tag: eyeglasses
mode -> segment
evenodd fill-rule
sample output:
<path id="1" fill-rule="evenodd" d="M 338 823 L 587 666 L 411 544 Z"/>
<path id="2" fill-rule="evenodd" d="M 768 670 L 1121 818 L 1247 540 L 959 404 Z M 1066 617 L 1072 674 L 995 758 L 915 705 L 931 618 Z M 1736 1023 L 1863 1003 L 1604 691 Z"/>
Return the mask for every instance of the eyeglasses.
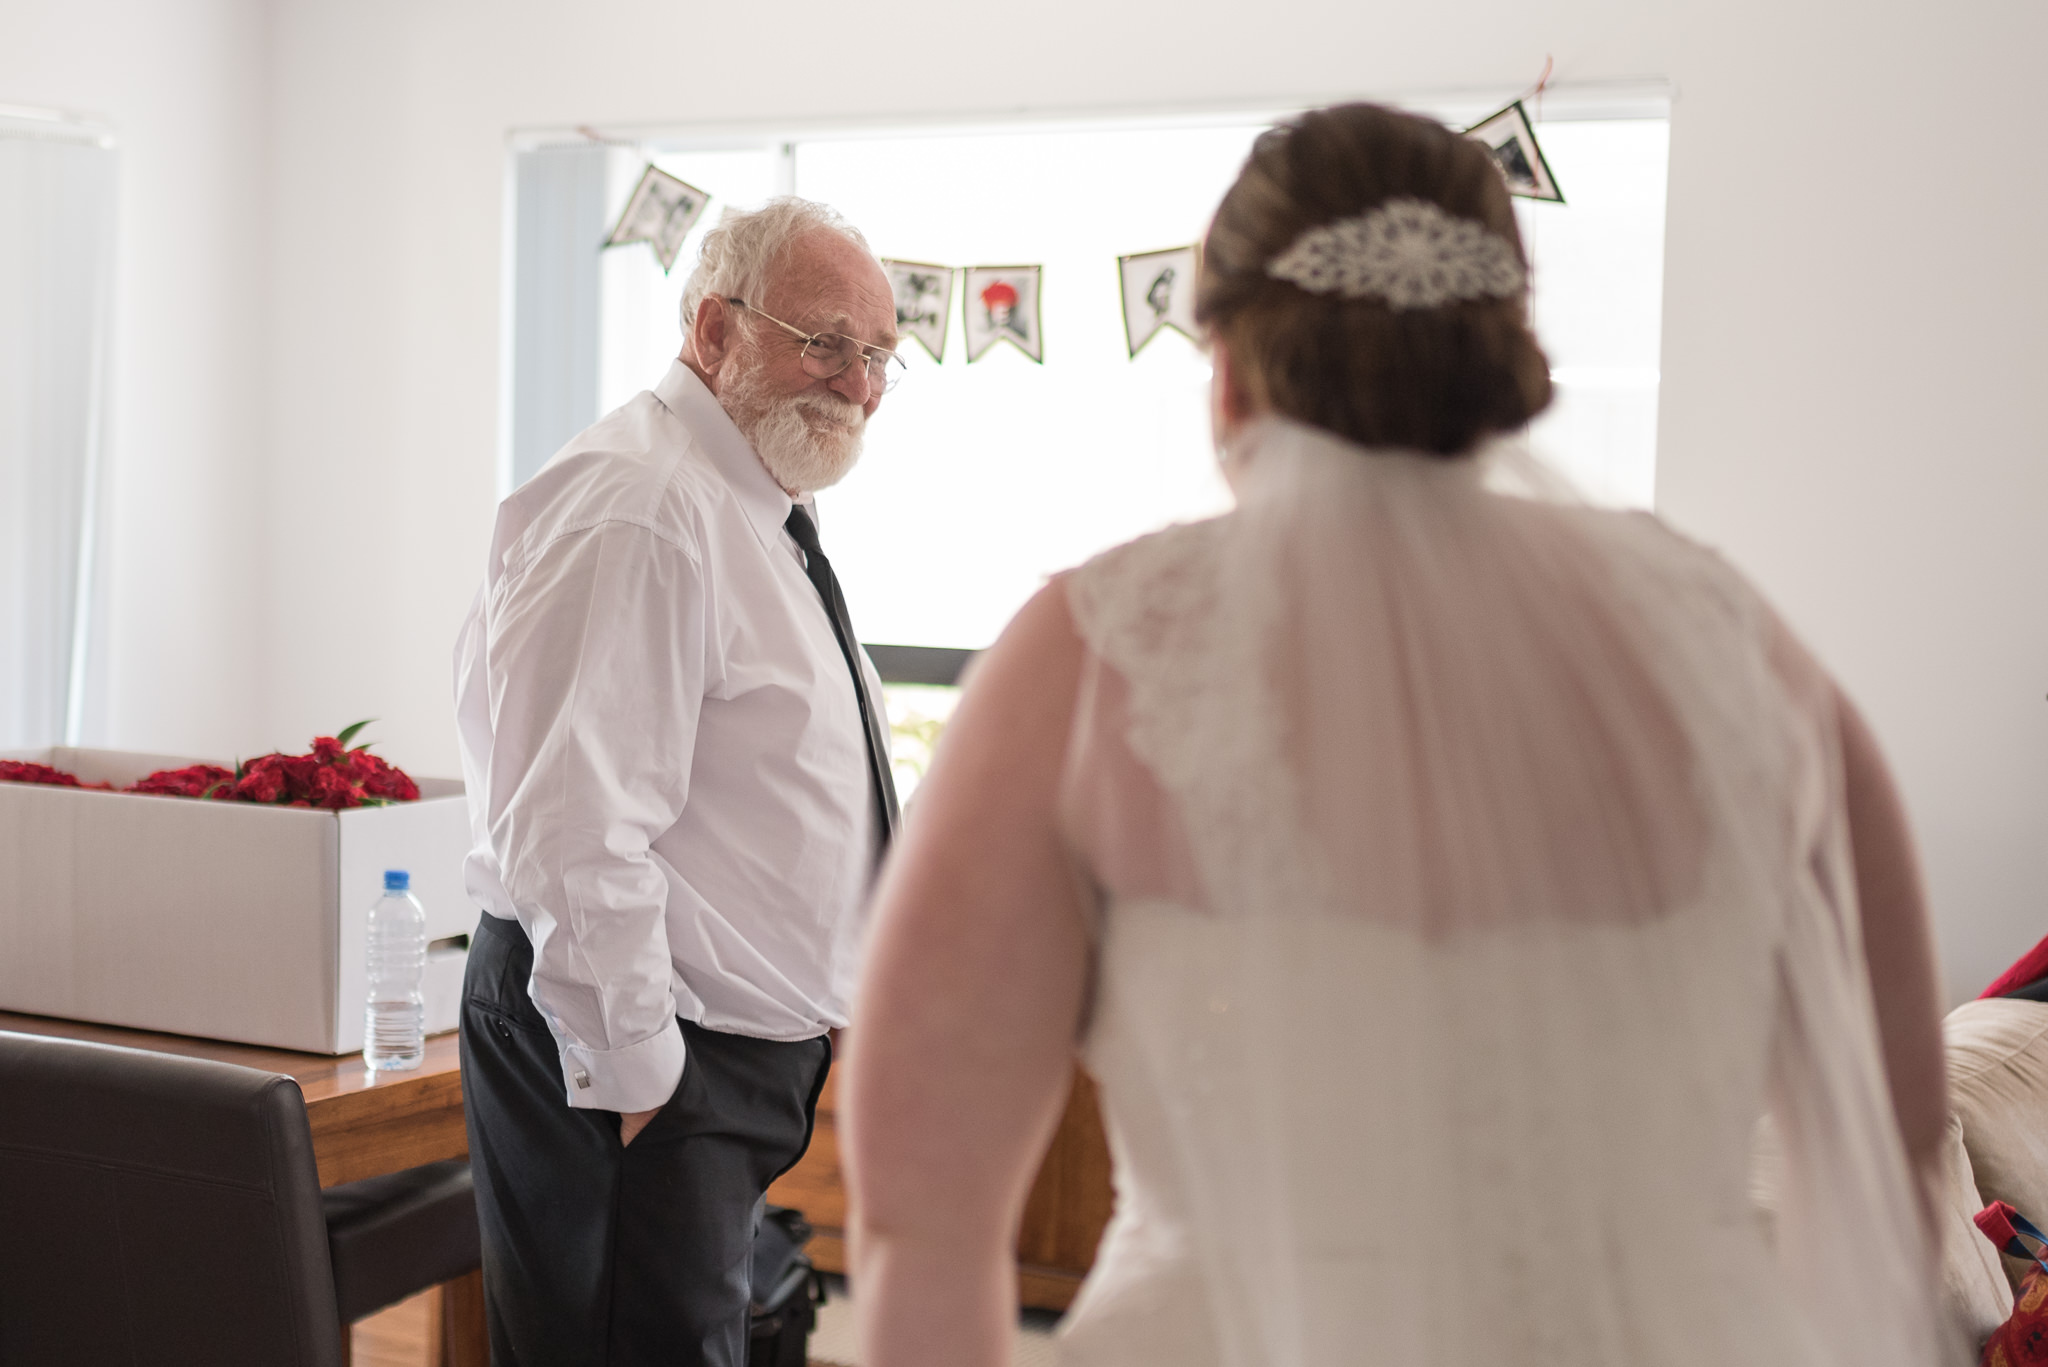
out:
<path id="1" fill-rule="evenodd" d="M 727 297 L 727 303 L 755 314 L 779 327 L 802 343 L 801 364 L 806 374 L 823 381 L 835 378 L 859 361 L 865 361 L 867 382 L 874 393 L 887 393 L 901 381 L 907 367 L 897 353 L 839 333 L 806 333 L 737 297 Z"/>

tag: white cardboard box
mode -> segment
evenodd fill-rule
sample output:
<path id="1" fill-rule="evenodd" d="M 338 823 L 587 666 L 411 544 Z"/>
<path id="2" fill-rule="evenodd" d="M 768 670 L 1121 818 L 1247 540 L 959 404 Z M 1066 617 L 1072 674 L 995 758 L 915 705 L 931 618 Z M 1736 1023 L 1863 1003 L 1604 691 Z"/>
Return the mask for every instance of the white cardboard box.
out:
<path id="1" fill-rule="evenodd" d="M 428 1034 L 456 1028 L 467 939 L 479 915 L 463 890 L 462 869 L 470 835 L 461 782 L 420 778 L 420 801 L 336 812 L 0 782 L 0 1009 L 327 1054 L 353 1053 L 363 1047 L 366 919 L 387 868 L 404 868 L 426 913 L 430 949 L 423 991 Z M 119 751 L 55 748 L 0 756 L 50 764 L 92 781 L 126 786 L 149 772 L 203 761 Z"/>

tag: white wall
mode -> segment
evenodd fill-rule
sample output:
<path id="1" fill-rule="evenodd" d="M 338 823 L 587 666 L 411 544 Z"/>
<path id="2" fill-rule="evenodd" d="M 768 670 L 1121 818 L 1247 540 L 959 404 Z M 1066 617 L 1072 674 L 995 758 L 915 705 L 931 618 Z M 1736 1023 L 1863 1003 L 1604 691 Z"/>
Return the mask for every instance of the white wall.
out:
<path id="1" fill-rule="evenodd" d="M 268 748 L 261 714 L 268 683 L 263 637 L 270 541 L 263 441 L 266 407 L 268 8 L 261 0 L 0 0 L 0 103 L 94 114 L 111 121 L 120 146 L 119 235 L 109 430 L 109 689 L 90 712 L 88 741 L 161 751 L 230 755 Z"/>
<path id="2" fill-rule="evenodd" d="M 480 571 L 495 483 L 504 137 L 512 127 L 938 113 L 1524 87 L 1551 53 L 1562 81 L 1666 78 L 1675 83 L 1659 500 L 1667 514 L 1753 572 L 1865 705 L 1897 764 L 1924 843 L 1952 991 L 1972 991 L 2048 928 L 2048 488 L 2039 330 L 2048 277 L 2038 246 L 2048 182 L 2031 171 L 2033 63 L 2048 37 L 2048 12 L 2030 0 L 1948 7 L 1729 0 L 1479 0 L 1457 7 L 1277 0 L 1253 11 L 1211 0 L 1047 0 L 1034 6 L 605 3 L 277 0 L 264 18 L 226 4 L 96 6 L 133 21 L 110 76 L 69 4 L 36 0 L 37 62 L 0 43 L 0 99 L 99 106 L 167 158 L 143 187 L 173 223 L 168 237 L 125 254 L 136 337 L 124 353 L 123 452 L 139 429 L 176 433 L 177 460 L 129 461 L 132 505 L 184 510 L 141 527 L 218 531 L 259 508 L 270 529 L 268 600 L 234 578 L 250 561 L 209 551 L 157 581 L 129 572 L 121 735 L 191 745 L 258 729 L 275 744 L 374 713 L 392 756 L 427 772 L 453 773 L 448 646 Z M 260 95 L 243 57 L 266 40 L 271 76 L 267 210 L 236 166 L 264 150 Z M 234 277 L 269 245 L 273 270 L 264 327 Z M 268 391 L 268 465 L 252 473 L 244 398 Z M 222 653 L 230 691 L 202 696 L 187 632 Z M 360 566 L 307 519 L 323 511 L 375 546 Z M 185 356 L 162 356 L 174 315 L 196 328 Z M 236 614 L 262 607 L 260 633 Z"/>
<path id="3" fill-rule="evenodd" d="M 1675 521 L 1723 548 L 1762 583 L 1872 719 L 1902 780 L 1923 848 L 1951 995 L 1972 995 L 2048 928 L 2048 388 L 2038 376 L 2048 352 L 2037 317 L 2048 302 L 2048 264 L 2040 249 L 2048 186 L 2025 171 L 2026 54 L 2048 37 L 2048 12 L 2034 4 L 1882 10 L 1754 7 L 1751 22 L 1704 5 L 1676 69 L 1687 93 L 1673 122 L 1659 503 Z"/>

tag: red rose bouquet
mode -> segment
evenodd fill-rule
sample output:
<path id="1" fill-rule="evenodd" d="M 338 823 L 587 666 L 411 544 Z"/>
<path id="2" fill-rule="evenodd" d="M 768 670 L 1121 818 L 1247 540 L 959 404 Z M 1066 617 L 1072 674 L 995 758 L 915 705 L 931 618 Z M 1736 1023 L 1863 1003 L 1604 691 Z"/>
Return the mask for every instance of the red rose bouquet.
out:
<path id="1" fill-rule="evenodd" d="M 330 809 L 334 810 L 416 800 L 420 793 L 413 779 L 361 745 L 350 750 L 348 743 L 367 722 L 347 727 L 336 737 L 317 737 L 308 754 L 293 756 L 275 753 L 247 761 L 231 775 L 221 775 L 226 782 L 213 796 L 246 802 Z"/>
<path id="2" fill-rule="evenodd" d="M 240 764 L 232 772 L 209 765 L 149 775 L 133 791 L 159 781 L 175 787 L 150 791 L 178 791 L 190 796 L 264 804 L 337 810 L 416 800 L 420 792 L 411 777 L 369 751 L 368 744 L 349 748 L 349 743 L 369 722 L 364 720 L 343 729 L 336 737 L 315 737 L 311 751 L 303 755 L 266 754 Z"/>
<path id="3" fill-rule="evenodd" d="M 369 752 L 368 744 L 349 748 L 349 743 L 370 722 L 362 721 L 345 728 L 335 737 L 315 737 L 311 751 L 303 755 L 267 754 L 239 764 L 232 770 L 208 763 L 155 771 L 124 790 L 129 793 L 337 810 L 419 799 L 418 785 L 401 770 Z M 80 788 L 77 777 L 43 764 L 0 760 L 0 780 Z"/>

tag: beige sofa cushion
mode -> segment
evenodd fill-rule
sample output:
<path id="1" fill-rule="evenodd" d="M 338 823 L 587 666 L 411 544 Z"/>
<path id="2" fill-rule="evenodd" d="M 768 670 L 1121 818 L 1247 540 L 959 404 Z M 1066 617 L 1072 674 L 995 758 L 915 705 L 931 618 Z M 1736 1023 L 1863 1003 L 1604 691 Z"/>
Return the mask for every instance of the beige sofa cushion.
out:
<path id="1" fill-rule="evenodd" d="M 1979 1196 L 1960 1118 L 1951 1113 L 1943 1142 L 1941 1184 L 1936 1194 L 1942 1241 L 1941 1276 L 1943 1301 L 1956 1325 L 1967 1334 L 1974 1349 L 2013 1313 L 2014 1291 L 2001 1265 L 2000 1254 L 1975 1226 L 1972 1216 L 1988 1202 Z"/>
<path id="2" fill-rule="evenodd" d="M 1960 1121 L 1952 1115 L 1943 1140 L 1941 1181 L 1936 1196 L 1942 1242 L 1940 1275 L 1943 1305 L 1959 1331 L 1968 1334 L 1973 1349 L 2010 1316 L 2015 1301 L 1995 1250 L 1976 1228 L 1971 1217 L 1985 1204 L 1978 1196 Z M 1773 1233 L 1784 1177 L 1784 1155 L 1774 1126 L 1767 1116 L 1759 1123 L 1754 1138 L 1750 1176 L 1751 1200 L 1769 1235 Z"/>
<path id="3" fill-rule="evenodd" d="M 2003 1199 L 2038 1225 L 2048 1219 L 2048 1004 L 2006 998 L 1967 1002 L 1949 1014 L 1944 1023 L 1951 1108 L 1961 1123 L 1962 1138 L 1983 1204 Z M 2015 1286 L 2032 1264 L 2003 1258 L 2010 1282 Z"/>

